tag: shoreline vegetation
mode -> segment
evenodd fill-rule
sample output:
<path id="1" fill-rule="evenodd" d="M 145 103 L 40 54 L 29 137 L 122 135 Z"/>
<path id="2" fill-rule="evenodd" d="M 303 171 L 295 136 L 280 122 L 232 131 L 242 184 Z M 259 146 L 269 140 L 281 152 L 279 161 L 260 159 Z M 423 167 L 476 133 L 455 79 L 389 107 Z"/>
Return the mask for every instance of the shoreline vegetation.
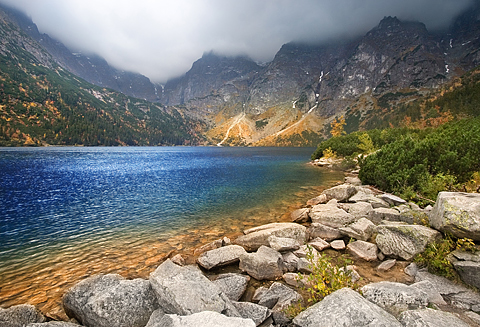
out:
<path id="1" fill-rule="evenodd" d="M 62 299 L 67 321 L 53 324 L 54 318 L 30 305 L 20 305 L 0 310 L 0 320 L 28 317 L 27 326 L 179 326 L 203 326 L 205 319 L 212 326 L 318 326 L 333 326 L 336 319 L 346 319 L 348 326 L 364 325 L 363 319 L 371 319 L 393 326 L 408 326 L 409 319 L 440 322 L 446 321 L 457 326 L 476 326 L 480 321 L 480 295 L 475 288 L 480 286 L 476 263 L 480 258 L 476 241 L 480 240 L 478 228 L 480 218 L 474 207 L 480 205 L 480 194 L 441 191 L 434 206 L 420 207 L 399 197 L 362 184 L 356 171 L 345 173 L 344 183 L 328 188 L 276 222 L 250 228 L 234 238 L 224 236 L 190 250 L 191 256 L 171 252 L 158 259 L 158 267 L 146 278 L 127 279 L 115 274 L 90 276 L 67 290 Z M 457 224 L 465 227 L 465 221 L 478 220 L 464 234 L 451 234 L 458 230 L 448 224 L 448 214 L 455 215 L 460 209 L 463 213 Z M 358 317 L 358 312 L 366 313 L 364 318 Z M 450 278 L 439 277 L 430 271 Z M 349 310 L 342 309 L 350 303 Z M 334 165 L 340 162 L 329 160 Z"/>

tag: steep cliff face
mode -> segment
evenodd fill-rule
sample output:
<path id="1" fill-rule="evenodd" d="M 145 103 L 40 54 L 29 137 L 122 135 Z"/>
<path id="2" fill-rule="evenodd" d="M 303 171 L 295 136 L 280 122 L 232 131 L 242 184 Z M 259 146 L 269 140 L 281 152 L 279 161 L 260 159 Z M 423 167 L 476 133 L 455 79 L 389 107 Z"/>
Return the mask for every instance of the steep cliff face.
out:
<path id="1" fill-rule="evenodd" d="M 80 53 L 74 53 L 67 48 L 64 44 L 53 39 L 49 35 L 40 33 L 36 25 L 25 15 L 15 10 L 0 6 L 5 17 L 18 26 L 27 34 L 40 44 L 53 58 L 61 67 L 95 85 L 112 89 L 127 95 L 154 102 L 158 101 L 157 88 L 161 89 L 161 87 L 154 84 L 146 77 L 140 74 L 119 70 L 112 67 L 101 57 L 94 55 L 87 55 Z"/>
<path id="2" fill-rule="evenodd" d="M 407 102 L 434 91 L 454 77 L 460 76 L 480 63 L 480 40 L 479 7 L 475 6 L 456 20 L 449 31 L 442 33 L 430 33 L 423 23 L 401 21 L 395 17 L 386 17 L 374 28 L 361 38 L 317 45 L 294 43 L 285 44 L 267 66 L 255 68 L 252 74 L 243 75 L 243 88 L 232 88 L 232 83 L 212 75 L 222 76 L 225 72 L 218 59 L 211 58 L 208 72 L 196 66 L 201 62 L 206 63 L 205 57 L 198 61 L 185 76 L 170 84 L 165 90 L 166 97 L 174 93 L 176 101 L 188 103 L 188 110 L 197 112 L 214 117 L 209 135 L 215 142 L 221 139 L 228 145 L 228 139 L 236 140 L 231 144 L 297 145 L 299 139 L 311 144 L 321 136 L 328 136 L 328 125 L 336 116 L 345 115 L 347 119 L 347 130 L 355 130 L 366 126 L 375 127 L 382 119 L 383 110 L 390 110 L 396 105 Z M 253 127 L 240 129 L 232 127 L 241 113 L 243 122 Z M 203 109 L 210 108 L 208 112 Z"/>

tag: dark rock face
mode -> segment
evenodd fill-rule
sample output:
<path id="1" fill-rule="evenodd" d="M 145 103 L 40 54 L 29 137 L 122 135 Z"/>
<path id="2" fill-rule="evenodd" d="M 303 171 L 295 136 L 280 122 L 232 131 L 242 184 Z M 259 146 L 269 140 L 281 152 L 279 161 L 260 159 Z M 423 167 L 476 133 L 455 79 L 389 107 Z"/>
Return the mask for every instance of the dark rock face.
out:
<path id="1" fill-rule="evenodd" d="M 69 317 L 75 318 L 85 326 L 90 327 L 128 326 L 133 327 L 137 326 L 141 327 L 146 325 L 151 315 L 158 307 L 157 298 L 148 280 L 141 279 L 129 280 L 124 279 L 121 275 L 109 274 L 107 275 L 99 275 L 88 278 L 77 284 L 66 292 L 63 299 L 63 303 L 65 311 Z"/>

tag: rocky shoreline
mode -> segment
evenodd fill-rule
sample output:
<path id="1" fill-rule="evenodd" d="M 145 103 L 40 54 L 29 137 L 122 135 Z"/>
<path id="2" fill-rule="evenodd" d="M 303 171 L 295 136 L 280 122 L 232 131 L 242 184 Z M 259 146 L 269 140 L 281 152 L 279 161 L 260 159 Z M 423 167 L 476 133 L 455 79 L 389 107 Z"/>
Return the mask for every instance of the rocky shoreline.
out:
<path id="1" fill-rule="evenodd" d="M 424 251 L 427 245 L 442 238 L 442 233 L 448 232 L 456 237 L 480 241 L 480 194 L 440 192 L 434 207 L 421 208 L 400 198 L 362 185 L 357 177 L 346 177 L 345 183 L 323 191 L 319 196 L 308 201 L 305 207 L 291 212 L 291 222 L 273 223 L 248 229 L 234 241 L 224 237 L 195 249 L 194 253 L 196 264 L 185 264 L 191 260 L 178 254 L 164 261 L 148 278 L 128 280 L 117 274 L 98 275 L 87 278 L 69 289 L 62 298 L 66 314 L 72 319 L 68 322 L 50 321 L 32 305 L 19 305 L 0 310 L 0 326 L 60 327 L 75 326 L 97 327 L 122 326 L 129 327 L 184 326 L 207 327 L 224 326 L 300 326 L 480 326 L 480 254 L 456 251 L 450 259 L 465 284 L 459 284 L 432 274 L 412 263 L 413 258 Z M 305 300 L 304 279 L 298 278 L 312 273 L 312 267 L 306 256 L 310 250 L 315 257 L 327 252 L 329 256 L 346 255 L 354 260 L 354 264 L 347 267 L 351 278 L 360 281 L 360 292 L 347 288 L 339 289 L 293 318 L 286 314 L 286 309 L 291 305 Z"/>

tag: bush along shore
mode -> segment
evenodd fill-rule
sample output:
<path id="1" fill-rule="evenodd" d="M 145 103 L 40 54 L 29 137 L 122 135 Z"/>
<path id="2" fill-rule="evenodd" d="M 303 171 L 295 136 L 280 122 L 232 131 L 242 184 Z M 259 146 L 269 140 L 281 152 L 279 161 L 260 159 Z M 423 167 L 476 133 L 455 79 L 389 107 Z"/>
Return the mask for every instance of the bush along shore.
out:
<path id="1" fill-rule="evenodd" d="M 226 237 L 195 249 L 196 265 L 185 265 L 185 258 L 178 254 L 161 263 L 148 279 L 128 280 L 117 274 L 95 275 L 80 282 L 64 293 L 63 304 L 66 314 L 72 319 L 67 322 L 49 321 L 31 305 L 19 305 L 0 310 L 0 326 L 59 327 L 77 326 L 96 327 L 137 327 L 176 326 L 181 327 L 330 326 L 480 326 L 480 253 L 475 242 L 480 240 L 480 194 L 452 192 L 439 192 L 435 205 L 423 209 L 396 196 L 380 192 L 368 186 L 362 186 L 357 176 L 346 177 L 345 183 L 326 190 L 299 209 L 291 213 L 291 222 L 273 223 L 245 230 L 243 235 L 232 241 Z"/>

